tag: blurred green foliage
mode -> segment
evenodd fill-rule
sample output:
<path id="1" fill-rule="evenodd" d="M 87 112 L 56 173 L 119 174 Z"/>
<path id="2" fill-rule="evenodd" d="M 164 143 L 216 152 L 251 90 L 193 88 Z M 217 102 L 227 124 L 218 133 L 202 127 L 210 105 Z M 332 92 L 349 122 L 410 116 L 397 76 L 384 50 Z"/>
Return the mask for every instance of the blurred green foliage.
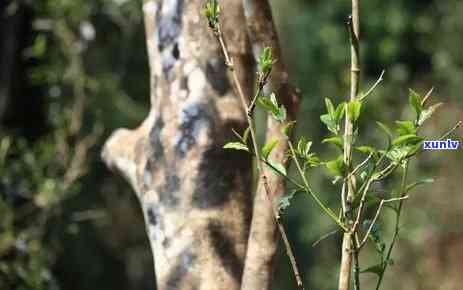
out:
<path id="1" fill-rule="evenodd" d="M 20 38 L 22 49 L 20 55 L 27 81 L 20 85 L 34 90 L 19 90 L 14 97 L 40 99 L 46 120 L 32 125 L 43 126 L 38 137 L 22 135 L 24 125 L 18 124 L 14 127 L 2 127 L 0 143 L 0 289 L 112 289 L 116 287 L 153 289 L 153 277 L 150 252 L 144 234 L 141 214 L 129 186 L 120 187 L 121 181 L 107 178 L 109 174 L 99 161 L 100 147 L 111 131 L 120 126 L 136 126 L 147 112 L 149 78 L 144 39 L 141 1 L 88 1 L 48 0 L 44 1 L 11 1 L 1 13 L 5 19 L 17 15 L 29 15 L 22 19 L 30 34 Z M 9 114 L 21 114 L 21 108 Z"/>

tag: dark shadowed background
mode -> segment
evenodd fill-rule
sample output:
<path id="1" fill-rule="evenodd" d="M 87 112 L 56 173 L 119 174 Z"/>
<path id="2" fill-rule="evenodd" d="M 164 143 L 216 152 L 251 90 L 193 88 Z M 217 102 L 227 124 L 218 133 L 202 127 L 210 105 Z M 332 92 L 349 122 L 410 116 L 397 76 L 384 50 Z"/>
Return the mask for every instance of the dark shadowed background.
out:
<path id="1" fill-rule="evenodd" d="M 0 289 L 60 289 L 73 290 L 96 289 L 155 289 L 152 260 L 138 203 L 128 184 L 104 167 L 99 156 L 103 142 L 115 128 L 136 126 L 146 116 L 149 106 L 149 77 L 141 6 L 142 0 L 17 0 L 0 3 Z M 364 121 L 369 116 L 385 120 L 404 119 L 413 114 L 408 107 L 408 87 L 423 93 L 435 86 L 432 102 L 446 103 L 423 130 L 431 136 L 438 136 L 463 117 L 463 99 L 459 93 L 463 88 L 463 1 L 400 0 L 392 1 L 371 0 L 362 2 L 361 14 L 363 89 L 367 89 L 385 68 L 385 80 L 370 98 Z M 408 201 L 398 248 L 394 255 L 394 264 L 385 276 L 385 289 L 448 290 L 461 289 L 463 265 L 463 198 L 461 194 L 463 156 L 461 148 L 456 152 L 427 152 L 412 164 L 412 176 L 435 177 L 435 183 L 415 190 Z M 323 98 L 329 96 L 339 103 L 349 93 L 349 45 L 344 21 L 350 10 L 350 1 L 273 0 L 273 9 L 285 59 L 289 66 L 291 82 L 301 90 L 303 97 L 298 122 L 298 134 L 308 135 L 323 158 L 335 149 L 320 144 L 321 138 L 327 134 L 318 117 L 324 110 Z M 299 196 L 285 219 L 307 287 L 311 289 L 336 289 L 340 235 L 334 235 L 313 248 L 312 243 L 335 228 L 305 196 Z M 282 253 L 275 277 L 275 289 L 290 289 L 294 284 L 287 260 Z M 317 188 L 326 200 L 336 201 L 336 192 L 323 170 L 317 170 L 313 177 Z M 379 133 L 373 124 L 363 121 L 361 125 L 368 140 L 378 140 Z M 454 137 L 460 140 L 463 133 L 459 128 Z M 364 274 L 367 280 L 376 278 L 371 274 Z"/>

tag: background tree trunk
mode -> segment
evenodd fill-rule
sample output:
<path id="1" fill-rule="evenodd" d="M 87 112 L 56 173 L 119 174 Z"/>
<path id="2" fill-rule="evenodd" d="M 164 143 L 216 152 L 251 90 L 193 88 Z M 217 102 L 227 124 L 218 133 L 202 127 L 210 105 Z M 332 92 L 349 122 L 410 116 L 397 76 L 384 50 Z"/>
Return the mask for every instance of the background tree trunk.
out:
<path id="1" fill-rule="evenodd" d="M 285 194 L 285 180 L 268 168 L 264 168 L 265 174 L 268 178 L 269 186 L 271 190 L 272 204 L 266 194 L 263 184 L 259 183 L 256 193 L 253 206 L 253 214 L 242 282 L 242 290 L 262 290 L 271 289 L 274 264 L 280 238 L 271 206 L 275 206 L 279 198 Z M 294 89 L 289 85 L 287 68 L 283 59 L 270 5 L 268 0 L 243 0 L 244 11 L 247 22 L 248 35 L 251 41 L 255 60 L 265 47 L 271 47 L 273 56 L 276 62 L 273 66 L 270 84 L 266 89 L 275 92 L 279 101 L 287 108 L 289 120 L 295 120 L 299 106 L 299 99 Z M 284 164 L 288 147 L 283 130 L 284 125 L 276 121 L 270 114 L 267 121 L 266 141 L 281 140 L 275 149 L 271 152 L 270 158 Z"/>
<path id="2" fill-rule="evenodd" d="M 230 290 L 239 289 L 241 279 L 250 221 L 251 160 L 248 155 L 239 152 L 223 151 L 222 146 L 232 139 L 231 129 L 244 130 L 245 119 L 234 93 L 222 56 L 214 38 L 208 30 L 206 21 L 200 14 L 203 2 L 199 0 L 158 0 L 144 2 L 146 34 L 151 74 L 151 109 L 149 115 L 140 127 L 134 130 L 120 129 L 113 133 L 105 145 L 102 156 L 108 166 L 118 170 L 130 181 L 138 196 L 144 213 L 147 231 L 154 256 L 158 289 L 225 289 Z M 222 26 L 234 60 L 236 68 L 248 94 L 252 91 L 253 62 L 246 34 L 246 29 L 241 1 L 223 1 Z"/>

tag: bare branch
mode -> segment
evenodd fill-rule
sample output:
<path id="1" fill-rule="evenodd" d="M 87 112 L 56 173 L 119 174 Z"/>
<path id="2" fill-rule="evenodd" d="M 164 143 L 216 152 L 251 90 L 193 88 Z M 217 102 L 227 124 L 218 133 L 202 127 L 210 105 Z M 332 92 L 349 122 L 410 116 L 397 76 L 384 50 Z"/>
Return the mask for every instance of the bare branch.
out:
<path id="1" fill-rule="evenodd" d="M 432 87 L 428 92 L 423 99 L 421 103 L 421 106 L 424 106 L 426 102 L 431 95 L 434 90 L 434 87 Z"/>
<path id="2" fill-rule="evenodd" d="M 355 100 L 358 96 L 358 92 L 360 81 L 360 63 L 359 40 L 360 29 L 359 20 L 359 0 L 352 0 L 352 14 L 349 18 L 348 24 L 351 47 L 351 77 L 350 100 Z M 356 254 L 353 244 L 353 237 L 355 237 L 355 231 L 350 230 L 343 235 L 341 264 L 339 274 L 338 290 L 350 290 L 351 273 L 352 259 Z M 352 162 L 352 146 L 353 126 L 355 126 L 345 113 L 344 152 L 344 163 L 349 171 L 351 170 Z M 344 208 L 344 217 L 347 221 L 347 226 L 350 227 L 352 223 L 352 204 L 354 199 L 355 187 L 352 174 L 344 182 L 347 192 Z"/>
<path id="3" fill-rule="evenodd" d="M 217 26 L 214 30 L 214 34 L 219 42 L 227 64 L 232 75 L 232 79 L 241 102 L 242 108 L 245 113 L 250 131 L 252 145 L 257 161 L 257 167 L 268 200 L 272 205 L 272 212 L 279 231 L 284 243 L 286 253 L 290 260 L 292 268 L 298 287 L 304 290 L 303 284 L 297 264 L 283 225 L 278 217 L 279 217 L 278 213 L 273 205 L 270 186 L 269 185 L 267 176 L 263 170 L 263 168 L 259 149 L 256 140 L 254 122 L 249 113 L 249 107 L 237 74 L 233 67 L 233 61 L 228 52 L 219 23 Z"/>
<path id="4" fill-rule="evenodd" d="M 402 197 L 389 199 L 385 200 L 381 200 L 380 205 L 379 205 L 375 215 L 367 231 L 358 248 L 359 250 L 365 245 L 370 234 L 376 222 L 380 215 L 380 213 L 384 204 L 397 201 L 404 200 L 409 198 L 409 196 L 404 196 Z"/>
<path id="5" fill-rule="evenodd" d="M 375 153 L 370 153 L 368 157 L 366 159 L 356 166 L 356 167 L 352 172 L 347 175 L 345 179 L 351 178 L 350 177 L 355 175 L 367 162 L 371 159 L 374 154 Z"/>
<path id="6" fill-rule="evenodd" d="M 335 229 L 337 230 L 334 230 L 330 232 L 323 235 L 312 244 L 312 248 L 313 247 L 317 246 L 320 242 L 339 232 L 339 229 Z"/>
<path id="7" fill-rule="evenodd" d="M 383 80 L 383 75 L 384 77 L 385 70 L 383 70 L 380 75 L 376 82 L 373 85 L 368 91 L 359 98 L 359 100 L 362 100 L 369 96 Z"/>
<path id="8" fill-rule="evenodd" d="M 442 140 L 446 138 L 450 135 L 463 124 L 463 122 L 462 121 L 458 121 L 453 127 L 439 138 L 439 140 Z"/>

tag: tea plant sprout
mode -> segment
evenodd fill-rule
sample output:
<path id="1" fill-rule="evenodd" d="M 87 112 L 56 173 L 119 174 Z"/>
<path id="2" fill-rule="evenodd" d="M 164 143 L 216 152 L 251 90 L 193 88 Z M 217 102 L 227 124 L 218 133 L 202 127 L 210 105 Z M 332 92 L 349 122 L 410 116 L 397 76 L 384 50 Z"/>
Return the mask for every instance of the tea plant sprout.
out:
<path id="1" fill-rule="evenodd" d="M 368 144 L 360 144 L 361 130 L 359 122 L 368 99 L 383 80 L 384 70 L 376 82 L 365 92 L 360 92 L 359 21 L 359 0 L 352 0 L 352 13 L 347 22 L 350 39 L 351 55 L 351 84 L 349 100 L 335 105 L 331 99 L 325 98 L 326 113 L 320 116 L 320 120 L 326 127 L 329 135 L 321 142 L 334 145 L 342 152 L 330 160 L 322 161 L 312 149 L 312 141 L 302 137 L 294 144 L 288 134 L 297 121 L 288 120 L 285 107 L 279 103 L 275 93 L 265 94 L 264 88 L 268 82 L 274 61 L 271 48 L 267 47 L 263 49 L 258 60 L 258 68 L 254 96 L 245 97 L 220 27 L 220 7 L 217 0 L 208 0 L 204 12 L 211 30 L 219 43 L 243 109 L 247 117 L 248 128 L 242 133 L 234 132 L 238 140 L 225 144 L 224 149 L 242 150 L 256 157 L 259 179 L 263 184 L 268 198 L 271 202 L 270 188 L 263 167 L 267 166 L 286 179 L 292 190 L 279 201 L 278 206 L 272 207 L 277 225 L 285 246 L 298 287 L 304 289 L 297 263 L 280 218 L 290 205 L 291 200 L 297 192 L 306 193 L 338 228 L 335 232 L 341 231 L 343 235 L 338 290 L 349 290 L 352 282 L 355 290 L 360 290 L 360 273 L 374 273 L 378 276 L 376 289 L 380 289 L 387 267 L 393 263 L 391 256 L 400 232 L 400 220 L 405 201 L 409 199 L 409 192 L 419 185 L 434 181 L 430 178 L 409 183 L 408 178 L 409 162 L 422 151 L 423 142 L 426 138 L 420 134 L 419 129 L 442 104 L 427 105 L 432 89 L 424 97 L 410 89 L 409 96 L 409 104 L 416 117 L 411 120 L 395 120 L 393 128 L 381 122 L 376 122 L 379 130 L 383 132 L 386 141 L 382 148 Z M 332 183 L 341 185 L 339 199 L 340 209 L 338 214 L 325 203 L 319 194 L 312 189 L 309 180 L 311 169 L 324 166 L 332 176 Z M 260 148 L 257 143 L 253 115 L 256 105 L 261 107 L 277 121 L 284 124 L 283 131 L 285 138 L 281 140 L 270 140 Z M 289 150 L 287 154 L 297 169 L 297 178 L 288 175 L 283 164 L 269 158 L 270 154 L 279 142 L 287 142 Z M 385 208 L 391 209 L 395 215 L 393 235 L 388 244 L 379 231 L 378 221 Z M 400 170 L 401 181 L 395 189 L 391 189 L 386 195 L 378 196 L 372 189 L 373 185 L 390 177 Z M 361 268 L 359 254 L 367 243 L 372 243 L 378 256 L 377 264 Z M 463 123 L 459 122 L 439 139 L 446 138 Z M 364 157 L 356 165 L 353 160 L 354 154 Z M 367 208 L 374 209 L 373 215 L 368 214 Z"/>

